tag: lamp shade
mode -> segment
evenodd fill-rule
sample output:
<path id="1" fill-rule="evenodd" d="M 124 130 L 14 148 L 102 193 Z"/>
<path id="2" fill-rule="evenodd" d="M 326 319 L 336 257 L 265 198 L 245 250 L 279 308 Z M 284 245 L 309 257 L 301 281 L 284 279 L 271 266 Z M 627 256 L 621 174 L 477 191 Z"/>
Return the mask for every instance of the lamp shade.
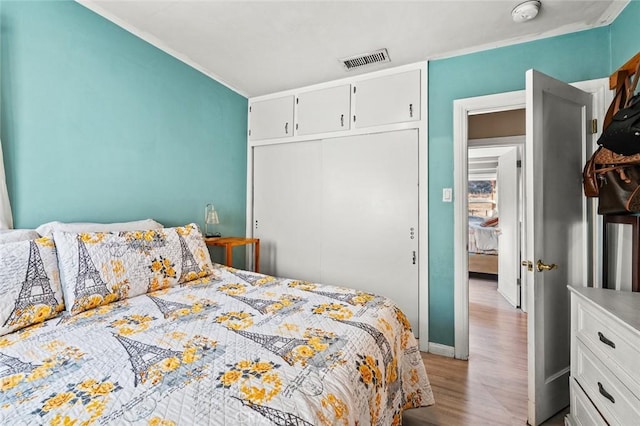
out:
<path id="1" fill-rule="evenodd" d="M 205 228 L 205 237 L 212 237 L 220 236 L 220 232 L 214 232 L 215 226 L 219 224 L 219 219 L 218 214 L 213 204 L 207 204 L 205 208 L 205 214 L 204 218 Z"/>

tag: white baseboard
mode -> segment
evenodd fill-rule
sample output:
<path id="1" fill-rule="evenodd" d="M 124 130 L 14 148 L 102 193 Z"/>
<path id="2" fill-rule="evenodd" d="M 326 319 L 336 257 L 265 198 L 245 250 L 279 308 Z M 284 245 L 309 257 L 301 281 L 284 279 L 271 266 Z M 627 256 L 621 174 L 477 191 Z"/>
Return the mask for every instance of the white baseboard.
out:
<path id="1" fill-rule="evenodd" d="M 453 358 L 455 354 L 455 350 L 454 347 L 441 344 L 437 343 L 429 342 L 428 347 L 428 352 L 437 355 Z"/>

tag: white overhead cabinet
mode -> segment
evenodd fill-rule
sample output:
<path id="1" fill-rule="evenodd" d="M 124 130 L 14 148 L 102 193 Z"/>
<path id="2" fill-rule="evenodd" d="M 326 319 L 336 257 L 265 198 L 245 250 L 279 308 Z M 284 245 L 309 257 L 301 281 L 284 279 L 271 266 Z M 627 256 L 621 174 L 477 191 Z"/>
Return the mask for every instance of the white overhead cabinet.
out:
<path id="1" fill-rule="evenodd" d="M 249 138 L 251 141 L 269 139 L 291 137 L 293 134 L 294 99 L 293 95 L 284 97 L 254 102 L 250 104 L 250 134 Z"/>
<path id="2" fill-rule="evenodd" d="M 347 84 L 335 87 L 302 93 L 298 95 L 296 100 L 297 112 L 296 129 L 298 135 L 306 135 L 345 130 L 349 130 L 350 126 L 350 96 L 351 86 Z"/>
<path id="3" fill-rule="evenodd" d="M 416 121 L 420 120 L 421 115 L 420 106 L 421 92 L 420 69 L 407 72 L 361 81 L 354 85 L 355 91 L 355 113 L 353 119 L 356 128 L 362 128 L 386 124 Z"/>

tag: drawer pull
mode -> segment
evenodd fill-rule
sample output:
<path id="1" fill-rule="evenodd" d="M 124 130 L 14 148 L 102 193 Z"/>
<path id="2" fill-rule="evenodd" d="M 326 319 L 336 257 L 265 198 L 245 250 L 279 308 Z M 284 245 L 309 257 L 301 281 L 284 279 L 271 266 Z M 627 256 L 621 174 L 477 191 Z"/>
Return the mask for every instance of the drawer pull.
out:
<path id="1" fill-rule="evenodd" d="M 610 347 L 615 349 L 616 347 L 615 343 L 607 338 L 601 333 L 603 332 L 598 332 L 599 340 Z"/>
<path id="2" fill-rule="evenodd" d="M 604 389 L 603 385 L 599 382 L 598 381 L 598 386 L 600 394 L 606 398 L 613 403 L 615 403 L 615 400 L 613 396 Z"/>

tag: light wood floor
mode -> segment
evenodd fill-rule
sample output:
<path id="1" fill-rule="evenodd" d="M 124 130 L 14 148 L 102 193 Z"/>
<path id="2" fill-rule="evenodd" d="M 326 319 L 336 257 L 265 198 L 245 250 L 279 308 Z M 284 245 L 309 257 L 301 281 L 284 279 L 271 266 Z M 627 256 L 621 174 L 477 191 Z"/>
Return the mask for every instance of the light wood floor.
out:
<path id="1" fill-rule="evenodd" d="M 498 294 L 496 281 L 481 279 L 470 279 L 469 302 L 470 357 L 468 362 L 426 353 L 422 355 L 433 390 L 436 402 L 435 406 L 405 411 L 403 424 L 407 426 L 428 425 L 525 425 L 527 420 L 527 317 L 525 313 L 512 307 Z M 545 425 L 563 425 L 564 412 L 549 420 Z"/>

